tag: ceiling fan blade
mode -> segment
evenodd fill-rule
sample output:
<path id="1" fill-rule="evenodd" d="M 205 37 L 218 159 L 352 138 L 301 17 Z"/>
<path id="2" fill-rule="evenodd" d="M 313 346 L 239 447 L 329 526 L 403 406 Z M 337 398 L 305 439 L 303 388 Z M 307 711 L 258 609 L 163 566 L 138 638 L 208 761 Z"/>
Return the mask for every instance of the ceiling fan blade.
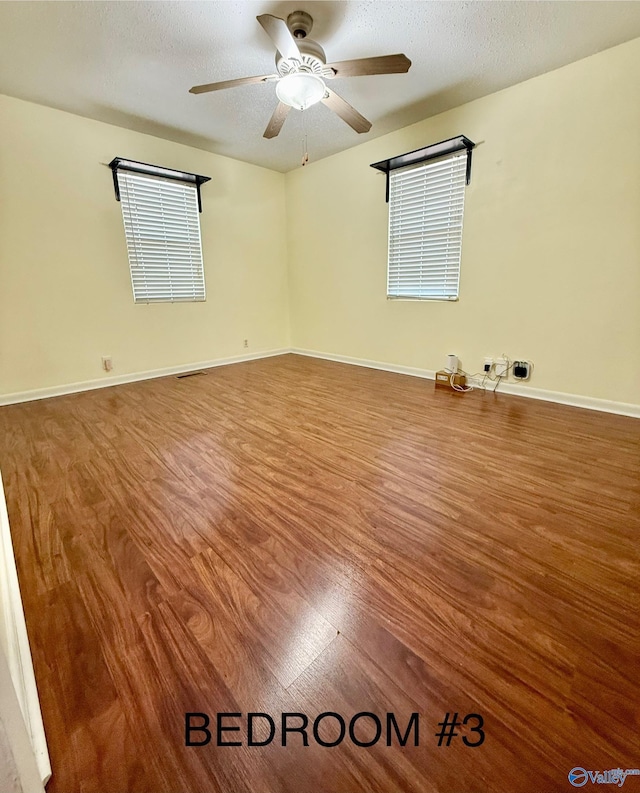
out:
<path id="1" fill-rule="evenodd" d="M 258 22 L 260 23 L 275 45 L 278 51 L 285 58 L 294 58 L 301 59 L 301 55 L 296 43 L 285 21 L 270 14 L 264 14 L 257 17 Z"/>
<path id="2" fill-rule="evenodd" d="M 406 73 L 409 69 L 411 65 L 411 61 L 403 54 L 393 54 L 395 55 L 382 56 L 351 60 L 327 64 L 327 68 L 332 69 L 335 73 L 334 77 L 348 77 L 372 75 L 387 74 Z"/>
<path id="3" fill-rule="evenodd" d="M 291 108 L 289 105 L 279 102 L 275 109 L 263 135 L 264 138 L 270 139 L 276 137 L 280 132 L 286 118 Z"/>
<path id="4" fill-rule="evenodd" d="M 327 89 L 327 95 L 321 101 L 357 132 L 360 133 L 368 132 L 373 125 L 348 103 L 334 92 L 330 89 Z"/>
<path id="5" fill-rule="evenodd" d="M 242 78 L 201 85 L 195 86 L 188 90 L 190 93 L 197 94 L 231 88 L 243 85 L 253 84 L 262 82 L 266 82 L 278 79 L 278 75 L 270 75 Z"/>

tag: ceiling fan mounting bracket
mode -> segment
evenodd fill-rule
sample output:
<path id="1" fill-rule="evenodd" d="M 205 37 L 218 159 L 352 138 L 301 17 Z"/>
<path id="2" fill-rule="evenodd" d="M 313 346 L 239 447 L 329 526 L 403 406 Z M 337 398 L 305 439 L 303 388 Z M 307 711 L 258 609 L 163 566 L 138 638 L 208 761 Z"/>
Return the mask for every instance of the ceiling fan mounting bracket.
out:
<path id="1" fill-rule="evenodd" d="M 306 11 L 297 10 L 288 15 L 286 22 L 287 26 L 296 40 L 303 39 L 307 37 L 313 26 L 313 19 Z"/>

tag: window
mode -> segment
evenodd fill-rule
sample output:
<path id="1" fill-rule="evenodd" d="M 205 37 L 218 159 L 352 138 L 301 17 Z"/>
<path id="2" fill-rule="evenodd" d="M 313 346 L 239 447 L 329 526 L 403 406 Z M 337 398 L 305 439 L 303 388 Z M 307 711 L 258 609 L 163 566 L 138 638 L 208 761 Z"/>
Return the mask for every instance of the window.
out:
<path id="1" fill-rule="evenodd" d="M 391 298 L 454 300 L 458 298 L 467 156 L 467 151 L 438 160 L 426 162 L 393 171 L 389 174 L 389 249 L 387 295 Z"/>
<path id="2" fill-rule="evenodd" d="M 135 303 L 194 301 L 205 301 L 205 287 L 199 219 L 199 183 L 188 183 L 173 176 L 166 178 L 130 170 L 123 170 L 117 164 L 113 169 L 122 210 L 134 299 Z"/>
<path id="3" fill-rule="evenodd" d="M 389 204 L 389 246 L 387 292 L 389 298 L 429 300 L 458 300 L 465 185 L 470 183 L 472 150 L 476 145 L 463 134 L 413 151 L 371 164 L 373 168 L 386 174 L 386 193 Z"/>

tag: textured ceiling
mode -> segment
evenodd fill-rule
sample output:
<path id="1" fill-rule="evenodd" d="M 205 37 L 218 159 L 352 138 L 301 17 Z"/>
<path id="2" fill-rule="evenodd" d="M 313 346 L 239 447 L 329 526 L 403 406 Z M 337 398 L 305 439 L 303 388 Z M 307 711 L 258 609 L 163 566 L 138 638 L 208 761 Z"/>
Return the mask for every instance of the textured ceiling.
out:
<path id="1" fill-rule="evenodd" d="M 312 161 L 628 40 L 640 36 L 640 2 L 438 2 L 375 0 L 368 2 L 332 2 L 301 0 L 290 2 L 148 2 L 0 2 L 0 92 L 282 171 L 297 167 L 301 162 L 303 126 L 307 133 L 309 155 Z M 191 85 L 274 72 L 274 48 L 254 17 L 265 12 L 283 17 L 299 7 L 313 15 L 315 25 L 309 37 L 320 42 L 329 62 L 404 51 L 414 64 L 408 74 L 335 79 L 330 86 L 374 123 L 370 133 L 358 135 L 322 105 L 291 112 L 279 137 L 268 141 L 261 136 L 276 103 L 274 84 L 259 84 L 197 96 L 187 93 Z"/>

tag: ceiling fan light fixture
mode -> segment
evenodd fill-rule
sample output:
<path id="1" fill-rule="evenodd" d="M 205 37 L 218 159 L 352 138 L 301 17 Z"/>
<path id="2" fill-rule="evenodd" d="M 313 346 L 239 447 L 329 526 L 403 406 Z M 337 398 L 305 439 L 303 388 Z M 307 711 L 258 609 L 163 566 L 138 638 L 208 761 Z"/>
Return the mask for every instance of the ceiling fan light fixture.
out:
<path id="1" fill-rule="evenodd" d="M 322 79 L 313 73 L 297 72 L 282 77 L 276 85 L 276 94 L 280 101 L 296 109 L 303 110 L 322 100 L 326 92 L 326 87 Z"/>

